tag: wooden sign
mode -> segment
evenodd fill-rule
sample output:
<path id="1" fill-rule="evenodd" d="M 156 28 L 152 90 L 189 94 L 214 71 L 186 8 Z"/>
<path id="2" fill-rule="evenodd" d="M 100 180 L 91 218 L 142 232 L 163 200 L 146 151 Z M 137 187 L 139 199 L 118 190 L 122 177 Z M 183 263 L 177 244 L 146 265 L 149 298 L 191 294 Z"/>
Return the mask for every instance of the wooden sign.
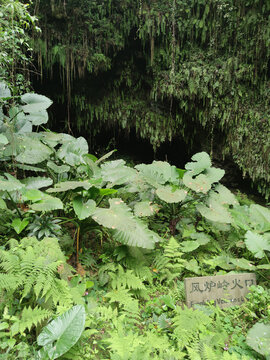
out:
<path id="1" fill-rule="evenodd" d="M 254 273 L 238 273 L 240 274 L 235 274 L 212 276 L 199 277 L 187 278 L 184 280 L 186 293 L 186 303 L 188 307 L 192 307 L 197 304 L 204 305 L 211 301 L 217 306 L 223 308 L 243 304 L 245 295 L 249 292 L 249 287 L 252 285 L 256 285 L 256 277 Z"/>

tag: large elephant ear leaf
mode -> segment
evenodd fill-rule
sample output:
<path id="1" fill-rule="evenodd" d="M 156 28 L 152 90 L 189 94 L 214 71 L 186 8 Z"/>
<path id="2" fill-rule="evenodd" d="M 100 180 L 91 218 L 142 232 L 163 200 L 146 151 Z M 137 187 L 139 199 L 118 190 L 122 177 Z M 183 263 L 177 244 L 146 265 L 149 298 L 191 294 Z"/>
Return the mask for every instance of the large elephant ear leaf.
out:
<path id="1" fill-rule="evenodd" d="M 169 186 L 160 186 L 156 191 L 156 193 L 160 199 L 168 203 L 178 203 L 182 201 L 186 198 L 187 194 L 187 191 L 183 189 L 178 189 L 174 190 L 171 186 L 167 185 Z"/>
<path id="2" fill-rule="evenodd" d="M 5 177 L 0 177 L 0 191 L 8 191 L 8 192 L 21 190 L 21 189 L 25 187 L 25 185 L 23 184 L 17 179 L 11 175 L 7 173 L 5 174 L 7 179 L 3 178 Z"/>
<path id="3" fill-rule="evenodd" d="M 209 155 L 205 152 L 201 152 L 192 156 L 192 158 L 193 162 L 190 162 L 185 165 L 185 168 L 190 171 L 192 171 L 192 175 L 194 176 L 199 174 L 205 170 L 206 169 L 211 167 L 211 160 Z"/>
<path id="4" fill-rule="evenodd" d="M 43 195 L 41 199 L 37 202 L 31 205 L 30 204 L 30 208 L 36 211 L 39 211 L 46 212 L 61 209 L 63 209 L 63 204 L 61 200 L 55 197 L 48 195 Z"/>
<path id="5" fill-rule="evenodd" d="M 187 171 L 184 175 L 183 180 L 184 185 L 192 190 L 196 192 L 201 192 L 205 194 L 211 189 L 211 186 L 212 184 L 210 180 L 205 174 L 201 174 L 193 178 L 191 174 L 188 172 Z"/>
<path id="6" fill-rule="evenodd" d="M 35 113 L 46 110 L 52 103 L 52 101 L 48 98 L 46 96 L 33 93 L 26 93 L 21 96 L 21 100 L 27 105 L 23 105 L 22 108 L 25 113 Z"/>
<path id="7" fill-rule="evenodd" d="M 95 201 L 91 199 L 85 202 L 83 201 L 83 197 L 79 195 L 73 199 L 73 207 L 75 212 L 79 219 L 79 220 L 83 220 L 90 216 L 94 211 L 96 207 L 96 205 Z"/>
<path id="8" fill-rule="evenodd" d="M 130 246 L 135 246 L 152 249 L 155 243 L 160 240 L 158 236 L 153 232 L 149 230 L 145 224 L 138 219 L 134 217 L 130 209 L 121 199 L 115 198 L 109 200 L 110 208 L 96 208 L 93 214 L 92 218 L 99 224 L 114 230 L 113 233 L 114 239 Z"/>
<path id="9" fill-rule="evenodd" d="M 116 160 L 104 163 L 101 167 L 101 176 L 103 180 L 111 184 L 110 185 L 110 186 L 121 185 L 132 181 L 135 178 L 137 171 L 125 165 L 125 161 L 121 159 L 120 160 Z"/>
<path id="10" fill-rule="evenodd" d="M 239 205 L 239 203 L 235 196 L 229 189 L 224 186 L 220 184 L 218 184 L 212 192 L 211 190 L 210 196 L 211 198 L 216 200 L 220 202 L 221 204 L 238 205 Z"/>
<path id="11" fill-rule="evenodd" d="M 231 223 L 232 219 L 230 214 L 226 208 L 218 202 L 217 201 L 210 198 L 208 201 L 208 206 L 201 204 L 197 205 L 197 209 L 201 214 L 203 216 L 207 219 L 214 222 L 225 223 Z"/>
<path id="12" fill-rule="evenodd" d="M 269 239 L 264 236 L 258 234 L 251 231 L 247 231 L 245 235 L 245 243 L 248 249 L 252 252 L 255 257 L 259 258 L 263 258 L 265 255 L 265 250 L 270 251 L 270 243 Z"/>
<path id="13" fill-rule="evenodd" d="M 179 180 L 179 175 L 175 166 L 171 166 L 169 163 L 161 161 L 153 161 L 153 163 L 151 164 L 140 164 L 134 167 L 140 172 L 140 174 L 144 179 L 147 183 L 155 187 L 157 187 L 166 183 L 167 182 L 178 184 Z"/>
<path id="14" fill-rule="evenodd" d="M 65 161 L 68 165 L 73 166 L 80 165 L 85 163 L 83 156 L 84 155 L 88 153 L 88 146 L 87 141 L 82 137 L 80 137 L 76 139 L 72 138 L 68 141 L 63 143 L 63 144 L 57 153 L 57 155 L 61 160 Z"/>
<path id="15" fill-rule="evenodd" d="M 57 359 L 71 349 L 77 342 L 81 336 L 84 329 L 85 321 L 85 310 L 83 305 L 78 305 L 73 307 L 69 310 L 54 320 L 45 327 L 43 329 L 37 339 L 38 345 L 44 347 L 50 359 Z"/>
<path id="16" fill-rule="evenodd" d="M 246 341 L 249 346 L 254 350 L 260 354 L 266 356 L 268 360 L 270 353 L 270 324 L 258 323 L 257 323 L 248 331 Z"/>
<path id="17" fill-rule="evenodd" d="M 4 82 L 0 82 L 0 98 L 6 98 L 11 97 L 11 93 L 9 89 L 5 83 Z"/>
<path id="18" fill-rule="evenodd" d="M 134 207 L 134 212 L 136 216 L 141 217 L 146 217 L 151 216 L 158 212 L 159 208 L 160 207 L 156 204 L 152 204 L 151 202 L 147 201 L 143 201 L 141 202 L 137 202 Z"/>
<path id="19" fill-rule="evenodd" d="M 270 230 L 270 210 L 265 207 L 262 206 L 257 204 L 253 204 L 251 205 L 250 206 L 250 219 L 253 224 L 258 229 L 265 232 Z"/>

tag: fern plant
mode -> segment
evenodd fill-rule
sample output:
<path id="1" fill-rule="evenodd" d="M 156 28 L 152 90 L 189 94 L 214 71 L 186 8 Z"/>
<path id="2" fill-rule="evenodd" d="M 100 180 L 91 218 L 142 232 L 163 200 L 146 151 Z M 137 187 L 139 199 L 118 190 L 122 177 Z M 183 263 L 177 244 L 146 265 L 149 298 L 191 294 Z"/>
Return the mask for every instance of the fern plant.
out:
<path id="1" fill-rule="evenodd" d="M 0 250 L 0 294 L 6 298 L 6 302 L 10 311 L 16 301 L 20 301 L 21 304 L 20 309 L 16 314 L 12 328 L 13 333 L 23 332 L 26 328 L 31 329 L 32 326 L 37 324 L 50 317 L 53 311 L 58 306 L 66 308 L 71 307 L 73 300 L 69 286 L 66 281 L 60 278 L 59 273 L 60 268 L 65 266 L 65 258 L 55 238 L 45 238 L 39 242 L 36 238 L 23 238 L 20 243 L 13 239 L 9 241 L 9 250 Z M 0 304 L 0 311 L 4 310 L 5 304 Z"/>

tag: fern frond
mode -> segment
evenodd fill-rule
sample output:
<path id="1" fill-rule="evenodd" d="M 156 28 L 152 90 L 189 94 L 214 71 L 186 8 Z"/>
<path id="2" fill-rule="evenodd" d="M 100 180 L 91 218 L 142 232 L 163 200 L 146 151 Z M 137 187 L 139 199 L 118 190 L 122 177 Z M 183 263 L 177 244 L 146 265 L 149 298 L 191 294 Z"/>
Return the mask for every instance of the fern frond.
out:
<path id="1" fill-rule="evenodd" d="M 113 289 L 117 289 L 124 288 L 139 290 L 145 290 L 145 287 L 141 280 L 135 275 L 134 274 L 132 270 L 128 270 L 125 272 L 121 265 L 119 265 L 117 273 L 108 273 L 111 278 L 111 285 Z"/>
<path id="2" fill-rule="evenodd" d="M 52 315 L 51 311 L 47 309 L 43 309 L 37 306 L 33 309 L 30 307 L 25 307 L 22 312 L 21 317 L 16 319 L 16 322 L 12 325 L 11 329 L 11 333 L 14 335 L 19 332 L 22 333 L 27 329 L 30 331 L 32 327 L 42 323 L 43 321 L 47 319 Z"/>

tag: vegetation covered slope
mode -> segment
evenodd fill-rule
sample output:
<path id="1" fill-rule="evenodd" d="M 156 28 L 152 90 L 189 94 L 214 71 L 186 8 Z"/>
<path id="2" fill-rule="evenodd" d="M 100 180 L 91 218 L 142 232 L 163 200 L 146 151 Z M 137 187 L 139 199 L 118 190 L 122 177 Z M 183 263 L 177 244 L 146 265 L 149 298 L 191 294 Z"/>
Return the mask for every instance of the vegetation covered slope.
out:
<path id="1" fill-rule="evenodd" d="M 150 140 L 155 147 L 166 140 L 181 136 L 191 147 L 194 140 L 199 141 L 204 150 L 221 155 L 230 155 L 245 175 L 251 177 L 260 192 L 268 196 L 270 142 L 269 125 L 269 81 L 270 3 L 263 0 L 169 0 L 117 0 L 47 1 L 34 1 L 36 13 L 41 17 L 42 37 L 35 40 L 35 49 L 38 53 L 39 63 L 44 73 L 44 81 L 50 76 L 57 76 L 60 69 L 62 84 L 66 87 L 62 92 L 57 86 L 54 100 L 67 102 L 67 123 L 71 117 L 77 119 L 71 124 L 73 128 L 85 129 L 94 134 L 104 123 L 108 126 L 119 126 L 126 129 L 135 128 L 139 136 Z M 202 128 L 206 129 L 207 139 L 198 139 Z"/>

